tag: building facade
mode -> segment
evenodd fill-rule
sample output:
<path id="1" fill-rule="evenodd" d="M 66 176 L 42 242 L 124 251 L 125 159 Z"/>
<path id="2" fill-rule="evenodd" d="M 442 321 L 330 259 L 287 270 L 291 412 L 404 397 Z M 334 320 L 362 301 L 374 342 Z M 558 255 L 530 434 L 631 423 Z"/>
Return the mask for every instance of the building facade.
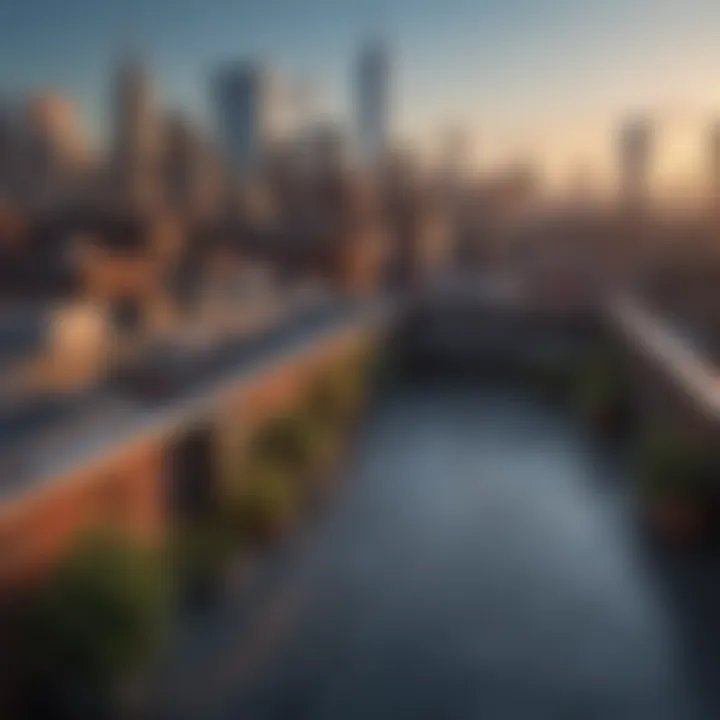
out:
<path id="1" fill-rule="evenodd" d="M 649 188 L 652 157 L 653 125 L 647 118 L 636 118 L 626 123 L 621 130 L 620 139 L 620 167 L 621 199 L 623 204 L 635 207 L 644 203 L 647 199 Z"/>
<path id="2" fill-rule="evenodd" d="M 136 58 L 129 58 L 121 64 L 118 70 L 114 88 L 114 136 L 112 154 L 112 189 L 116 199 L 125 206 L 145 209 L 157 204 L 160 191 L 160 161 L 162 149 L 162 125 L 152 84 L 147 72 Z"/>

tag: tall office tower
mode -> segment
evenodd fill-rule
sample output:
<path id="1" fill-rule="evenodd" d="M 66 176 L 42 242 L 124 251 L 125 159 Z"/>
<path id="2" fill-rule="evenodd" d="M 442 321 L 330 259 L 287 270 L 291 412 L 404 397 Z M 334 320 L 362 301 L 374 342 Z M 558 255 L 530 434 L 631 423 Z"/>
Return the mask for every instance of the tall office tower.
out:
<path id="1" fill-rule="evenodd" d="M 13 107 L 0 98 L 0 201 L 13 196 L 15 188 L 15 176 L 17 164 L 18 146 L 18 119 Z"/>
<path id="2" fill-rule="evenodd" d="M 234 170 L 244 176 L 250 176 L 261 170 L 270 144 L 275 138 L 277 127 L 277 88 L 271 72 L 264 66 L 250 62 L 240 62 L 226 65 L 217 72 L 214 82 L 214 95 L 220 144 Z"/>
<path id="3" fill-rule="evenodd" d="M 136 58 L 129 58 L 120 65 L 115 81 L 114 92 L 114 127 L 113 168 L 114 189 L 122 203 L 131 207 L 145 209 L 157 203 L 160 191 L 159 163 L 162 146 L 162 134 L 156 100 L 149 75 Z"/>
<path id="4" fill-rule="evenodd" d="M 367 168 L 376 169 L 385 160 L 389 147 L 390 115 L 390 71 L 389 56 L 386 48 L 379 40 L 373 40 L 362 48 L 357 66 L 356 87 L 356 122 L 357 144 L 360 162 Z"/>
<path id="5" fill-rule="evenodd" d="M 652 123 L 645 118 L 630 120 L 622 129 L 620 139 L 621 189 L 621 196 L 624 204 L 632 206 L 642 205 L 646 200 L 649 187 L 649 181 L 652 150 L 652 136 L 653 130 Z"/>
<path id="6" fill-rule="evenodd" d="M 164 166 L 165 194 L 170 206 L 179 210 L 193 210 L 196 204 L 202 181 L 202 154 L 201 139 L 197 130 L 190 121 L 180 114 L 172 114 L 166 120 L 166 137 L 164 157 Z"/>
<path id="7" fill-rule="evenodd" d="M 179 112 L 166 117 L 164 151 L 163 156 L 164 192 L 167 205 L 176 212 L 191 217 L 201 216 L 210 212 L 219 201 L 219 196 L 221 191 L 219 174 L 212 149 L 197 125 Z"/>
<path id="8" fill-rule="evenodd" d="M 28 104 L 25 126 L 25 169 L 27 173 L 26 191 L 31 202 L 43 205 L 58 203 L 73 197 L 79 179 L 88 162 L 88 150 L 83 129 L 80 124 L 75 107 L 68 99 L 58 94 L 46 93 L 34 96 Z"/>
<path id="9" fill-rule="evenodd" d="M 466 181 L 470 176 L 473 151 L 471 139 L 468 133 L 461 128 L 455 127 L 445 131 L 441 146 L 439 162 L 439 180 L 447 200 L 457 199 Z"/>
<path id="10" fill-rule="evenodd" d="M 708 145 L 709 159 L 710 199 L 713 210 L 720 211 L 720 120 L 716 120 L 712 125 L 709 131 Z"/>

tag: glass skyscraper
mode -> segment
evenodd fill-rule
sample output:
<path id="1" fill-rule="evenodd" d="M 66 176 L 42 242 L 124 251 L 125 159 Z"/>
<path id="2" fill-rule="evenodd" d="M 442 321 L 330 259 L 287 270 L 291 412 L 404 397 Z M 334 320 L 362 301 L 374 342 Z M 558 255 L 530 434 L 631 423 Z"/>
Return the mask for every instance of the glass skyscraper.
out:
<path id="1" fill-rule="evenodd" d="M 378 40 L 373 40 L 362 47 L 357 66 L 356 89 L 356 129 L 357 149 L 361 163 L 368 168 L 377 167 L 383 160 L 387 152 L 389 143 L 390 102 L 389 83 L 389 54 L 385 45 Z"/>

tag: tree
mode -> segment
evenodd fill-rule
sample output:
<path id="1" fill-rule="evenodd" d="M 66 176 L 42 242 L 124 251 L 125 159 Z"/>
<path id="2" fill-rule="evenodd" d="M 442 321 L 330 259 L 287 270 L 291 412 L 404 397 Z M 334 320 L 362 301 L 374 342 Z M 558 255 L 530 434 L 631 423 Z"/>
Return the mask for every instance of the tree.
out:
<path id="1" fill-rule="evenodd" d="M 78 700 L 100 694 L 112 693 L 116 685 L 138 670 L 157 648 L 162 635 L 169 597 L 168 582 L 157 554 L 122 537 L 104 533 L 93 533 L 82 538 L 68 556 L 62 561 L 31 603 L 25 616 L 24 637 L 25 662 L 33 683 L 44 689 Z"/>

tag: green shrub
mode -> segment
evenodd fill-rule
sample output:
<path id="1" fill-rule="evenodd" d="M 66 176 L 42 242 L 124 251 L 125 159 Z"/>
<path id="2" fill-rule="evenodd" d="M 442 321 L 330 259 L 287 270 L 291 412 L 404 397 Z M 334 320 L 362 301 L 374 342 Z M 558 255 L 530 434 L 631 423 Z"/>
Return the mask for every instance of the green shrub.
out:
<path id="1" fill-rule="evenodd" d="M 338 422 L 342 419 L 339 399 L 335 390 L 335 384 L 331 382 L 326 378 L 322 378 L 315 383 L 310 392 L 306 410 L 309 416 L 322 426 L 329 428 L 337 428 Z"/>
<path id="2" fill-rule="evenodd" d="M 227 515 L 235 529 L 247 533 L 250 539 L 262 538 L 284 528 L 294 517 L 298 503 L 298 487 L 292 476 L 282 467 L 266 461 L 257 459 L 253 461 L 246 467 L 244 480 L 241 486 L 235 488 L 233 494 L 227 498 Z"/>
<path id="3" fill-rule="evenodd" d="M 664 429 L 655 428 L 647 432 L 640 447 L 637 475 L 640 491 L 647 496 L 671 497 L 679 499 L 700 500 L 708 498 L 713 489 L 715 463 L 708 452 L 681 434 Z"/>
<path id="4" fill-rule="evenodd" d="M 84 537 L 58 567 L 30 604 L 25 618 L 23 646 L 28 670 L 35 681 L 54 685 L 82 683 L 89 688 L 108 686 L 139 668 L 157 648 L 162 637 L 169 606 L 169 586 L 159 555 L 118 536 L 97 533 Z"/>
<path id="5" fill-rule="evenodd" d="M 576 401 L 580 412 L 585 419 L 594 424 L 608 425 L 619 421 L 627 404 L 627 389 L 620 362 L 614 355 L 606 350 L 601 350 L 589 358 L 579 369 L 576 384 Z"/>
<path id="6" fill-rule="evenodd" d="M 331 424 L 321 422 L 309 413 L 301 424 L 301 433 L 306 463 L 305 469 L 312 473 L 325 469 L 336 453 L 344 433 L 343 427 L 337 423 Z"/>
<path id="7" fill-rule="evenodd" d="M 302 473 L 311 465 L 312 446 L 314 429 L 309 418 L 297 414 L 287 416 L 274 421 L 260 434 L 253 448 L 253 456 L 259 458 L 268 463 L 275 463 L 292 473 Z"/>
<path id="8" fill-rule="evenodd" d="M 261 536 L 285 525 L 291 520 L 309 488 L 306 481 L 327 468 L 336 454 L 348 421 L 355 417 L 361 408 L 367 393 L 368 358 L 364 356 L 352 360 L 324 375 L 313 385 L 305 401 L 297 411 L 269 422 L 244 448 L 243 456 L 235 462 L 229 462 L 224 483 L 225 512 L 233 527 L 243 529 L 253 537 Z"/>
<path id="9" fill-rule="evenodd" d="M 242 550 L 243 544 L 241 534 L 234 529 L 229 519 L 221 511 L 214 516 L 201 522 L 196 522 L 178 530 L 171 549 L 171 562 L 181 581 L 192 583 L 198 581 L 211 580 L 220 576 L 230 563 Z"/>
<path id="10" fill-rule="evenodd" d="M 331 425 L 343 425 L 354 419 L 362 408 L 367 396 L 368 383 L 364 368 L 356 363 L 333 372 L 321 379 L 311 394 L 310 403 L 310 413 L 321 422 Z"/>

